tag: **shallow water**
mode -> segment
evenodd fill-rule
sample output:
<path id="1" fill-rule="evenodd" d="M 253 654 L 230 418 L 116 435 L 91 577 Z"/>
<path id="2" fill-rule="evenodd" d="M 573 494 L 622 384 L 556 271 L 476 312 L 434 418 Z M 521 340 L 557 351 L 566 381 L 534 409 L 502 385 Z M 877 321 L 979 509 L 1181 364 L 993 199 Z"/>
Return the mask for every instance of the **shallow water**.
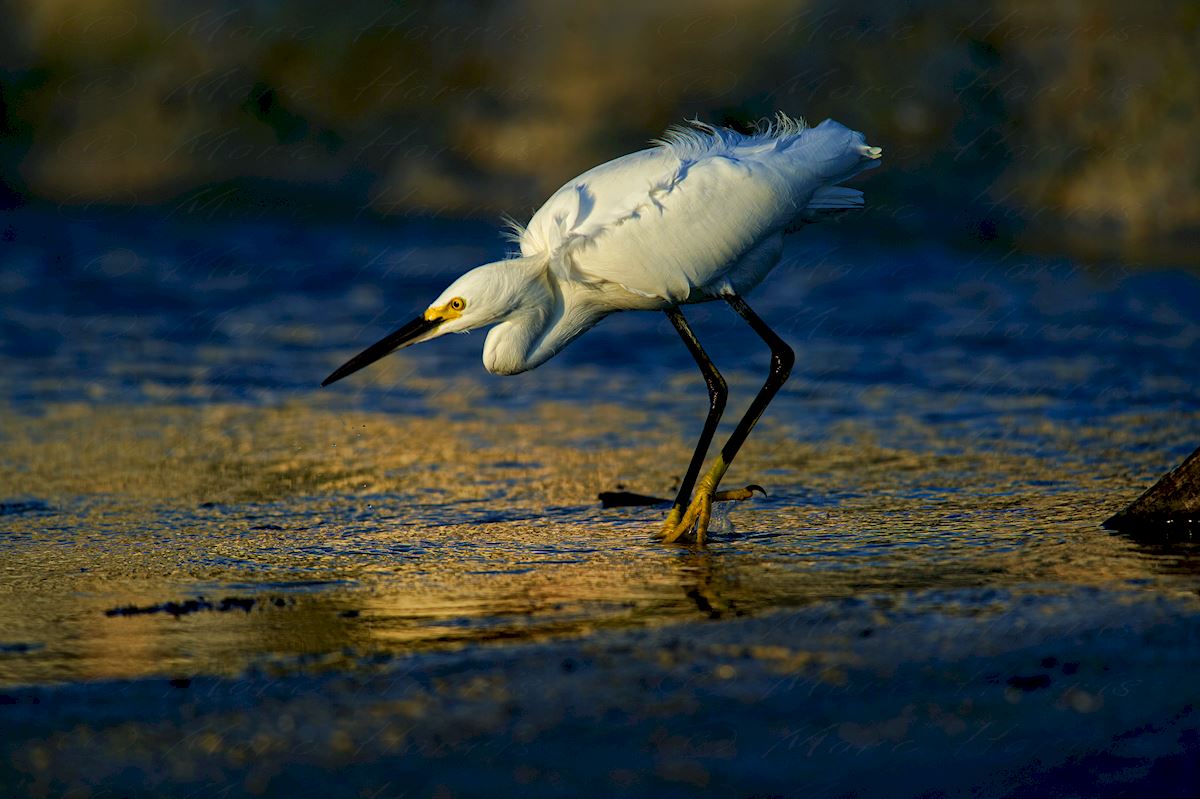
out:
<path id="1" fill-rule="evenodd" d="M 852 742 L 879 738 L 896 708 L 960 701 L 915 673 L 976 661 L 977 709 L 949 711 L 977 725 L 1024 717 L 1024 746 L 1002 757 L 981 750 L 954 778 L 961 789 L 990 768 L 1054 770 L 1063 785 L 1104 770 L 1091 760 L 1147 720 L 1199 706 L 1200 551 L 1194 542 L 1124 537 L 1098 526 L 1193 449 L 1200 438 L 1200 277 L 1184 270 L 1104 265 L 870 241 L 861 223 L 803 232 L 751 304 L 796 347 L 798 367 L 729 473 L 727 484 L 763 483 L 770 495 L 728 509 L 706 550 L 654 542 L 661 508 L 599 509 L 596 492 L 619 487 L 668 497 L 683 469 L 707 405 L 703 382 L 664 316 L 615 315 L 539 370 L 512 379 L 487 376 L 478 360 L 484 335 L 449 337 L 399 353 L 325 390 L 316 386 L 333 367 L 410 317 L 459 272 L 502 253 L 500 240 L 483 225 L 424 220 L 384 225 L 178 219 L 155 212 L 112 214 L 32 210 L 5 219 L 0 294 L 0 684 L 16 725 L 4 771 L 31 791 L 138 783 L 71 772 L 54 752 L 80 749 L 63 731 L 88 728 L 99 757 L 117 761 L 164 748 L 191 761 L 160 777 L 157 792 L 181 791 L 207 769 L 241 788 L 284 791 L 294 731 L 260 731 L 277 768 L 264 776 L 214 747 L 171 747 L 197 733 L 195 699 L 163 699 L 155 686 L 205 684 L 210 698 L 234 685 L 291 682 L 283 707 L 318 694 L 352 715 L 414 701 L 397 675 L 457 674 L 422 701 L 422 729 L 449 735 L 453 708 L 487 712 L 496 699 L 454 692 L 475 678 L 496 682 L 567 659 L 605 661 L 587 690 L 596 707 L 634 719 L 658 718 L 667 738 L 728 700 L 728 690 L 760 692 L 727 722 L 754 737 L 763 692 L 780 677 L 816 669 L 806 693 L 851 685 L 836 726 L 845 776 L 809 793 L 853 793 L 872 784 L 851 763 L 887 770 L 892 756 Z M 650 779 L 633 765 L 603 771 L 612 791 L 715 787 L 798 791 L 779 762 L 747 778 L 740 759 L 706 750 L 657 761 Z M 699 336 L 732 385 L 727 432 L 766 370 L 765 349 L 728 309 L 712 304 L 687 309 Z M 1028 653 L 1047 641 L 1096 671 L 1097 686 L 1052 689 L 1055 712 L 1009 701 L 1026 690 Z M 674 678 L 683 661 L 669 642 L 683 640 L 712 683 L 691 684 L 682 710 L 630 710 L 620 684 Z M 610 725 L 576 730 L 581 714 L 570 710 L 535 725 L 540 735 L 592 735 L 601 763 L 645 750 Z M 1145 746 L 1148 763 L 1200 750 L 1193 711 Z M 424 769 L 428 750 L 404 749 L 413 784 L 470 795 L 481 786 Z M 517 708 L 535 718 L 565 673 L 557 668 L 533 689 L 527 677 L 509 679 Z M 1084 715 L 1092 732 L 1064 766 L 1037 749 L 1039 730 L 1071 738 Z M 362 749 L 320 744 L 331 769 L 363 763 Z M 1175 692 L 1101 690 L 1120 672 Z M 507 716 L 471 733 L 492 741 L 517 735 Z M 332 736 L 337 726 L 303 703 L 293 713 Z M 237 711 L 251 727 L 279 710 L 252 702 Z M 730 646 L 748 648 L 736 680 L 723 670 Z M 1175 787 L 1182 777 L 1145 772 L 1122 779 Z M 36 698 L 57 705 L 58 715 L 18 714 Z M 939 784 L 934 777 L 905 784 L 914 794 Z M 175 732 L 150 733 L 164 711 Z M 955 726 L 924 709 L 931 730 Z M 113 731 L 141 728 L 134 746 Z M 779 748 L 755 738 L 755 757 Z M 796 715 L 779 739 L 795 743 Z M 791 713 L 817 712 L 797 698 Z"/>

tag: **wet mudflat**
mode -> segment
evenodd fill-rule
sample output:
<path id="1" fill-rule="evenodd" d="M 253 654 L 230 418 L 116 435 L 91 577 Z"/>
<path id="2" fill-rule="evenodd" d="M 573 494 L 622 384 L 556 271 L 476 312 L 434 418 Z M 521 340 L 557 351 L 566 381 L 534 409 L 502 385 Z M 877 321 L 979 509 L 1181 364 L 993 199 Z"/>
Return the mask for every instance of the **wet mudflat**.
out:
<path id="1" fill-rule="evenodd" d="M 595 493 L 616 488 L 668 496 L 686 462 L 706 404 L 702 382 L 666 319 L 643 313 L 612 317 L 541 370 L 514 378 L 489 377 L 478 362 L 483 335 L 452 337 L 395 355 L 343 386 L 315 388 L 331 367 L 410 316 L 460 271 L 500 253 L 494 234 L 473 224 L 287 225 L 268 220 L 198 225 L 160 218 L 30 213 L 13 215 L 0 273 L 0 594 L 0 781 L 11 793 L 95 795 L 326 794 L 389 796 L 688 794 L 704 787 L 721 795 L 1030 795 L 1031 786 L 1059 795 L 1193 795 L 1200 780 L 1200 549 L 1192 540 L 1114 535 L 1098 525 L 1194 448 L 1200 429 L 1200 396 L 1192 379 L 1200 354 L 1200 279 L 1182 269 L 1089 266 L 1022 255 L 960 253 L 931 246 L 873 244 L 840 231 L 799 237 L 753 304 L 796 348 L 799 366 L 730 473 L 730 484 L 763 483 L 770 495 L 732 508 L 704 551 L 655 543 L 656 508 L 600 510 Z M 732 384 L 729 429 L 766 367 L 766 352 L 723 307 L 689 308 L 698 333 Z"/>

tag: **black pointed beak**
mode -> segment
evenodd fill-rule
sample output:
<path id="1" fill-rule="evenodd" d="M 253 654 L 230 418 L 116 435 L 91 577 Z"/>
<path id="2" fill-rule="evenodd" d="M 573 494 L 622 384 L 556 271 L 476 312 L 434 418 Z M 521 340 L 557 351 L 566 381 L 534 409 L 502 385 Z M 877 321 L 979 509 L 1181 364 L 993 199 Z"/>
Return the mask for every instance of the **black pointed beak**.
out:
<path id="1" fill-rule="evenodd" d="M 320 384 L 325 387 L 369 365 L 420 337 L 440 325 L 444 320 L 418 317 L 364 350 L 336 369 Z"/>

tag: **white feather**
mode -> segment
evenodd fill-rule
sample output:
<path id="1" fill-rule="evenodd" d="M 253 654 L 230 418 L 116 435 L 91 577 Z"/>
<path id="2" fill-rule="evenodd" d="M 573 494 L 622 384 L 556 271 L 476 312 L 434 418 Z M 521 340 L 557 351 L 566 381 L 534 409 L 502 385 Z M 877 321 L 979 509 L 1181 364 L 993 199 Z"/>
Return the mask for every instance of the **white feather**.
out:
<path id="1" fill-rule="evenodd" d="M 782 233 L 797 222 L 812 221 L 823 212 L 861 206 L 861 192 L 832 186 L 875 164 L 882 152 L 866 145 L 863 136 L 829 119 L 813 129 L 782 114 L 748 135 L 695 122 L 668 130 L 655 148 L 618 158 L 584 173 L 558 190 L 533 216 L 520 239 L 521 255 L 544 258 L 555 276 L 592 286 L 610 282 L 637 296 L 673 303 L 710 299 L 727 290 L 749 291 L 774 264 L 747 269 L 739 261 L 765 240 Z"/>
<path id="2" fill-rule="evenodd" d="M 519 245 L 519 255 L 470 270 L 445 289 L 420 318 L 356 356 L 326 380 L 337 380 L 395 349 L 451 333 L 492 326 L 484 345 L 484 365 L 494 373 L 514 374 L 539 366 L 610 313 L 625 310 L 654 310 L 748 292 L 779 262 L 784 234 L 808 222 L 863 205 L 862 193 L 837 184 L 878 162 L 882 151 L 866 144 L 863 135 L 830 120 L 810 128 L 801 120 L 778 115 L 747 135 L 697 122 L 669 129 L 653 148 L 621 157 L 584 172 L 555 192 L 524 226 L 507 219 L 509 234 Z"/>

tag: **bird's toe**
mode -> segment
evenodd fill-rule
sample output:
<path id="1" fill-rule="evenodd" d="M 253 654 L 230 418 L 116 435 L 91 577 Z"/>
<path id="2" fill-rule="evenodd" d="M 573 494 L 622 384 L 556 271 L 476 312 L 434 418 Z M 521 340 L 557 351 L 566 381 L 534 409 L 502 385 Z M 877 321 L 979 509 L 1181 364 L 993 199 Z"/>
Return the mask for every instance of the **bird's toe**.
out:
<path id="1" fill-rule="evenodd" d="M 714 492 L 700 487 L 687 508 L 683 510 L 677 506 L 672 508 L 664 522 L 661 535 L 665 544 L 690 539 L 701 545 L 705 542 L 711 518 L 713 502 L 744 501 L 750 499 L 756 491 L 766 497 L 766 490 L 756 484 L 750 484 L 742 488 Z"/>
<path id="2" fill-rule="evenodd" d="M 703 544 L 707 533 L 714 495 L 711 491 L 701 491 L 696 493 L 686 510 L 682 511 L 677 507 L 672 509 L 664 524 L 662 540 L 666 543 L 671 543 L 692 538 L 696 543 Z"/>
<path id="3" fill-rule="evenodd" d="M 742 488 L 732 489 L 716 492 L 712 499 L 717 502 L 730 501 L 743 501 L 752 498 L 756 491 L 767 497 L 767 493 L 762 486 L 755 484 L 750 484 Z"/>

